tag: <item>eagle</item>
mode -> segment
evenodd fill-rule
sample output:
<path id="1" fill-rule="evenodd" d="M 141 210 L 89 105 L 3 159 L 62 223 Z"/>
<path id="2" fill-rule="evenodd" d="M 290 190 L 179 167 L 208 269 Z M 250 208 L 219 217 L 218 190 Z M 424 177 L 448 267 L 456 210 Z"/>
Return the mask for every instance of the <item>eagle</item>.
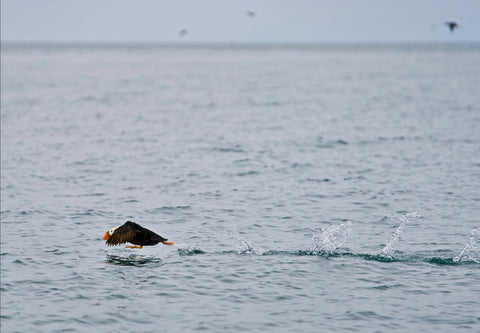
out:
<path id="1" fill-rule="evenodd" d="M 152 246 L 157 244 L 161 242 L 166 245 L 173 245 L 173 242 L 168 242 L 168 239 L 162 237 L 154 232 L 143 227 L 136 223 L 131 221 L 127 221 L 122 225 L 114 227 L 109 230 L 104 234 L 103 238 L 108 246 L 112 246 L 127 243 L 135 244 L 132 246 L 125 246 L 128 248 L 143 248 L 143 246 Z"/>

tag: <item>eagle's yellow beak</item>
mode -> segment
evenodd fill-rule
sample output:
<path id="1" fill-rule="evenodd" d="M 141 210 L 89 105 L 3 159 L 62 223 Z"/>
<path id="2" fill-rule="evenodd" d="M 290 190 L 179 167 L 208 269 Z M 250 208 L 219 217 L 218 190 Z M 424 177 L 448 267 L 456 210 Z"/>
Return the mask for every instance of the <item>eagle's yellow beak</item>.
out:
<path id="1" fill-rule="evenodd" d="M 106 232 L 103 237 L 104 240 L 108 240 L 109 238 L 110 237 L 108 232 Z"/>

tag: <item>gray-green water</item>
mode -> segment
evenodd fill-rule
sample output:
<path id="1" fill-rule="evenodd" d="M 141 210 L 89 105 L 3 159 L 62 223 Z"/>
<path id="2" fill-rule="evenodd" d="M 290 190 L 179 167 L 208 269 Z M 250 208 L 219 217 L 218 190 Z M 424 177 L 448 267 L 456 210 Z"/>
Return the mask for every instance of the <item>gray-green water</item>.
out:
<path id="1" fill-rule="evenodd" d="M 256 332 L 480 332 L 480 302 L 479 206 L 480 194 L 480 48 L 478 44 L 449 45 L 201 46 L 137 45 L 2 45 L 1 85 L 1 332 L 157 332 L 161 331 Z M 139 250 L 105 246 L 102 236 L 106 230 L 131 219 L 175 242 L 174 246 L 160 245 Z"/>

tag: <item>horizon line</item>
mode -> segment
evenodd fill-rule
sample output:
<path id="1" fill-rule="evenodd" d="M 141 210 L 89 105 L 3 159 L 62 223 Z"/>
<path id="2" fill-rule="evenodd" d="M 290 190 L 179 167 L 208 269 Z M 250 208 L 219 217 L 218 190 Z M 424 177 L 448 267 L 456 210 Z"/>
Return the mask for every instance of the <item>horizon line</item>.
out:
<path id="1" fill-rule="evenodd" d="M 131 45 L 140 46 L 144 45 L 171 46 L 262 46 L 310 46 L 333 45 L 406 45 L 429 44 L 480 44 L 480 40 L 400 40 L 392 41 L 386 40 L 382 41 L 378 40 L 374 41 L 365 40 L 361 41 L 179 41 L 154 41 L 114 40 L 94 41 L 96 40 L 0 40 L 0 45 L 50 45 L 54 46 L 80 45 L 100 46 L 104 45 L 117 46 L 127 46 Z"/>

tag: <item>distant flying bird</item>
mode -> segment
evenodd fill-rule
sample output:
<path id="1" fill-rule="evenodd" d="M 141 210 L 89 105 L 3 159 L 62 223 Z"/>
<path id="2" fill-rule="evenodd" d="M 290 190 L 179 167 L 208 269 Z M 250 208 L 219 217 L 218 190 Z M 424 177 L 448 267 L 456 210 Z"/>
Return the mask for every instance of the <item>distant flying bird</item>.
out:
<path id="1" fill-rule="evenodd" d="M 249 16 L 250 18 L 254 18 L 256 15 L 256 13 L 252 11 L 248 11 L 246 12 L 247 16 Z"/>
<path id="2" fill-rule="evenodd" d="M 183 36 L 187 35 L 188 32 L 187 29 L 183 29 L 181 30 L 180 30 L 178 34 L 180 37 L 185 37 Z"/>
<path id="3" fill-rule="evenodd" d="M 120 226 L 115 227 L 109 230 L 104 234 L 103 238 L 106 242 L 107 245 L 112 246 L 127 243 L 135 244 L 132 246 L 125 246 L 128 248 L 141 248 L 144 246 L 152 246 L 157 244 L 160 242 L 167 245 L 173 245 L 173 242 L 168 242 L 168 239 L 164 238 L 161 236 L 143 227 L 136 223 L 129 221 Z"/>
<path id="4" fill-rule="evenodd" d="M 457 27 L 458 29 L 459 25 L 455 22 L 454 21 L 448 22 L 449 21 L 445 22 L 445 26 L 446 24 L 449 28 L 451 32 L 454 32 Z"/>

